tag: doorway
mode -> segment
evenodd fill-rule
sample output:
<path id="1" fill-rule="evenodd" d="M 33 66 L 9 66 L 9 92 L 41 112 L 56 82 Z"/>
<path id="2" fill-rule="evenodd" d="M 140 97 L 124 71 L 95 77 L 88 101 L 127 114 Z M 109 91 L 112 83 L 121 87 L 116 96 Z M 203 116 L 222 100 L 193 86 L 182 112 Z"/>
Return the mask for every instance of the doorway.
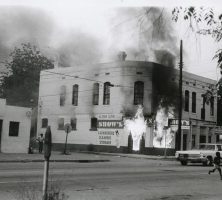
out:
<path id="1" fill-rule="evenodd" d="M 183 150 L 187 150 L 187 134 L 183 134 Z"/>

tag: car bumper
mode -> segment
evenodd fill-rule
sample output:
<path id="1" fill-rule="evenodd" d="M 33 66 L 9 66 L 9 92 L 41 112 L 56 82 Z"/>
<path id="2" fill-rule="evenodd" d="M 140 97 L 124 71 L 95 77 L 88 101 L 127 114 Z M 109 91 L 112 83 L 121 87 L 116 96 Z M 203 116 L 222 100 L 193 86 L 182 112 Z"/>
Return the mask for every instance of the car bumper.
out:
<path id="1" fill-rule="evenodd" d="M 186 157 L 188 158 L 182 157 L 178 157 L 177 160 L 179 161 L 183 161 L 195 163 L 203 163 L 207 161 L 207 158 L 198 158 Z"/>

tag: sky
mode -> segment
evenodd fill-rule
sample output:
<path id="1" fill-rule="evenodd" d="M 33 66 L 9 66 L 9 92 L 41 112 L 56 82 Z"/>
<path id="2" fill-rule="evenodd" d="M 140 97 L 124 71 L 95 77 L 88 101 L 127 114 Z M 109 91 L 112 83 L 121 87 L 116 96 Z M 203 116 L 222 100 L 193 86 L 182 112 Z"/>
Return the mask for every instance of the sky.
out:
<path id="1" fill-rule="evenodd" d="M 58 62 L 61 66 L 65 67 L 79 65 L 86 65 L 90 63 L 114 61 L 117 57 L 118 51 L 125 51 L 127 54 L 127 60 L 141 60 L 158 62 L 161 58 L 157 58 L 157 52 L 162 54 L 166 53 L 172 55 L 176 58 L 175 67 L 178 67 L 179 51 L 180 40 L 183 40 L 184 58 L 184 70 L 193 73 L 213 79 L 218 80 L 220 76 L 216 61 L 212 59 L 216 50 L 220 47 L 221 43 L 215 43 L 213 39 L 209 37 L 197 35 L 189 29 L 189 24 L 181 20 L 176 23 L 172 22 L 171 17 L 171 11 L 174 6 L 195 6 L 214 7 L 217 13 L 222 13 L 219 9 L 222 3 L 216 0 L 195 0 L 191 1 L 167 0 L 162 1 L 158 0 L 152 1 L 146 0 L 84 0 L 80 1 L 72 0 L 40 0 L 36 1 L 32 0 L 20 0 L 8 1 L 0 0 L 0 56 L 1 62 L 6 59 L 14 47 L 19 45 L 23 42 L 30 42 L 38 46 L 41 51 Z M 162 12 L 164 21 L 159 21 L 165 27 L 159 32 L 158 27 L 154 28 L 150 22 L 160 15 Z M 154 6 L 157 8 L 150 10 L 146 16 L 147 7 Z"/>

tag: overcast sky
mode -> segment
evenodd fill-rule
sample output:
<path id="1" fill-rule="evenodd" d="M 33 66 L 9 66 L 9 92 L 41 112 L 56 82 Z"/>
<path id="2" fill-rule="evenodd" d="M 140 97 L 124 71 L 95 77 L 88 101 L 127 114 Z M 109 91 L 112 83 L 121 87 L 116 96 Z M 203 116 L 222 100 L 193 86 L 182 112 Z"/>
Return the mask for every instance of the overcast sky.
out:
<path id="1" fill-rule="evenodd" d="M 82 65 L 94 62 L 107 62 L 115 60 L 119 51 L 126 51 L 128 60 L 137 60 L 158 61 L 155 51 L 164 50 L 176 57 L 176 68 L 178 63 L 179 45 L 180 39 L 183 39 L 184 53 L 184 70 L 217 80 L 220 76 L 216 67 L 216 61 L 212 61 L 215 51 L 222 45 L 216 43 L 209 37 L 197 35 L 188 28 L 189 24 L 182 20 L 177 23 L 172 22 L 171 17 L 171 11 L 174 6 L 182 6 L 193 5 L 198 7 L 202 6 L 215 8 L 220 14 L 220 6 L 222 14 L 222 3 L 216 0 L 206 1 L 186 1 L 186 3 L 175 0 L 153 1 L 114 0 L 110 1 L 106 0 L 83 0 L 79 1 L 71 0 L 62 1 L 50 0 L 38 0 L 8 1 L 0 0 L 0 58 L 4 59 L 13 48 L 23 42 L 30 42 L 36 45 L 48 55 L 58 60 L 64 66 Z M 153 18 L 164 12 L 164 27 L 162 31 L 158 36 L 151 34 L 158 30 L 153 30 L 149 21 Z M 152 15 L 146 16 L 145 11 L 146 6 L 157 6 L 160 7 L 151 11 Z"/>

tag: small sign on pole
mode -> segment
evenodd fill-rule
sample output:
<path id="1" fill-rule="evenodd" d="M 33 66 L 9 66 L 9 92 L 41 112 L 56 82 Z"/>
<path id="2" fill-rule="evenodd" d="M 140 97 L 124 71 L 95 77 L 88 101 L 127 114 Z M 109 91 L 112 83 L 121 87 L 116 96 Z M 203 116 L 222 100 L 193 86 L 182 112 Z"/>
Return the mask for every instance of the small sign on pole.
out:
<path id="1" fill-rule="evenodd" d="M 44 149 L 44 157 L 45 159 L 44 164 L 44 168 L 43 185 L 43 200 L 47 200 L 47 196 L 48 180 L 49 163 L 49 159 L 51 155 L 51 147 L 52 143 L 51 138 L 51 130 L 49 125 L 46 130 L 45 136 Z"/>

